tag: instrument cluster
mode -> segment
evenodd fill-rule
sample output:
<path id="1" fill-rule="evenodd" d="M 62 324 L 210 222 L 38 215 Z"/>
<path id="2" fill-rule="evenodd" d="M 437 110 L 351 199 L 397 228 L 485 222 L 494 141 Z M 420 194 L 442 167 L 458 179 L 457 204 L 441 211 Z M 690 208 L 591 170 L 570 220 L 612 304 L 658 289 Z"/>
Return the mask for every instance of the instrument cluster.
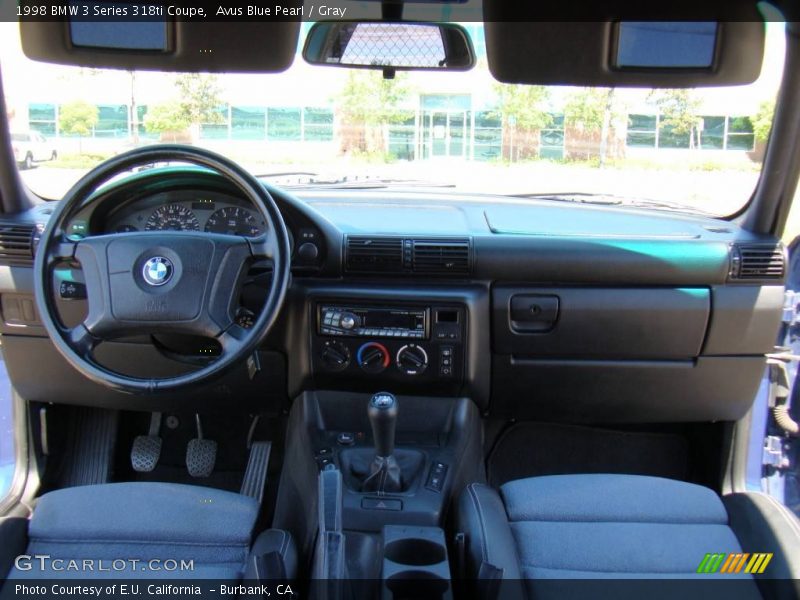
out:
<path id="1" fill-rule="evenodd" d="M 104 233 L 118 233 L 140 231 L 202 231 L 213 233 L 254 237 L 263 233 L 266 226 L 264 220 L 243 200 L 218 192 L 186 191 L 164 192 L 140 199 L 109 215 L 103 227 Z"/>

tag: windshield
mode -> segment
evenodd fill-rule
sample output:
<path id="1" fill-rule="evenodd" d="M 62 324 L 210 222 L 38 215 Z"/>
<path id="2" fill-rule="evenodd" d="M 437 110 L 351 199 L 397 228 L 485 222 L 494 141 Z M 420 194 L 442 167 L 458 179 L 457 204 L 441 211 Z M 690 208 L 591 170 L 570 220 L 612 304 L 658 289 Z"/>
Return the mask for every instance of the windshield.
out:
<path id="1" fill-rule="evenodd" d="M 498 84 L 488 71 L 482 25 L 467 23 L 479 62 L 470 72 L 400 72 L 395 79 L 384 79 L 379 71 L 310 66 L 299 55 L 309 24 L 304 24 L 294 65 L 281 74 L 185 74 L 105 70 L 34 63 L 22 55 L 16 23 L 0 23 L 0 57 L 14 150 L 24 182 L 41 197 L 57 200 L 88 170 L 106 158 L 137 146 L 167 142 L 190 143 L 220 152 L 256 174 L 271 177 L 276 184 L 316 186 L 369 181 L 379 185 L 450 186 L 459 193 L 556 196 L 560 200 L 691 210 L 723 216 L 735 213 L 748 201 L 759 177 L 783 64 L 784 25 L 768 22 L 766 50 L 760 79 L 748 86 L 672 90 L 551 87 Z"/>

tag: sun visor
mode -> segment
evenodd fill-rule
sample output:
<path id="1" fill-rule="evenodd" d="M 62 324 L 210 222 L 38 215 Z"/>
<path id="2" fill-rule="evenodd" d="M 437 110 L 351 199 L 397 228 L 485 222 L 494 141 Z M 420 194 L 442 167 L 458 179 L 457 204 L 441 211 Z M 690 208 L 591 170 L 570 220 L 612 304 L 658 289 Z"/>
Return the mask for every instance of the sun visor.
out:
<path id="1" fill-rule="evenodd" d="M 164 9 L 160 14 L 147 18 L 92 19 L 91 14 L 85 18 L 66 16 L 59 19 L 28 19 L 20 22 L 20 34 L 23 51 L 29 58 L 37 61 L 97 68 L 200 72 L 280 72 L 291 66 L 297 52 L 300 23 L 299 19 L 287 19 L 243 21 L 205 21 L 180 15 L 169 15 Z M 93 6 L 111 3 L 79 0 L 82 5 Z M 294 3 L 301 7 L 302 0 Z"/>
<path id="2" fill-rule="evenodd" d="M 763 60 L 765 37 L 765 23 L 754 5 L 749 10 L 723 14 L 731 20 L 715 20 L 701 14 L 691 20 L 665 15 L 659 21 L 634 14 L 610 17 L 595 21 L 508 21 L 501 2 L 484 2 L 486 48 L 489 68 L 494 77 L 501 82 L 546 85 L 674 88 L 749 84 L 758 78 Z"/>

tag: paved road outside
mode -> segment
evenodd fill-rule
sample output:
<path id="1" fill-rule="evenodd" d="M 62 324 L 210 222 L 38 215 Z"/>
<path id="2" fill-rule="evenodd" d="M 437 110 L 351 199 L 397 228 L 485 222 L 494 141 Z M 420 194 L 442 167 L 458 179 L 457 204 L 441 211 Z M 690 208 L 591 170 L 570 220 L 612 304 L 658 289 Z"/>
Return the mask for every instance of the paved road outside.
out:
<path id="1" fill-rule="evenodd" d="M 343 175 L 422 180 L 438 184 L 454 184 L 457 190 L 466 192 L 510 194 L 566 192 L 605 193 L 680 203 L 718 215 L 726 215 L 737 211 L 749 198 L 759 177 L 756 170 L 727 170 L 709 171 L 699 170 L 597 168 L 544 161 L 507 166 L 489 163 L 472 163 L 439 161 L 385 164 L 369 164 L 338 160 L 319 165 L 302 165 L 242 163 L 247 169 L 256 174 L 292 171 L 309 171 L 332 177 Z M 52 198 L 61 197 L 88 169 L 53 168 L 44 164 L 21 173 L 24 181 L 38 194 Z"/>

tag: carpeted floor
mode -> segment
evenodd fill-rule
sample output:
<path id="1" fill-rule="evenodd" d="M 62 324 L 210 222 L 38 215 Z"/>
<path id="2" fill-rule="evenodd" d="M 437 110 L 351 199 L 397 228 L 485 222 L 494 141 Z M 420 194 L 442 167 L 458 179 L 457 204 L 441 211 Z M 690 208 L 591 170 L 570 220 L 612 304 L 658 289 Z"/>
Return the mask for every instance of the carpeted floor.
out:
<path id="1" fill-rule="evenodd" d="M 689 476 L 689 445 L 685 436 L 679 434 L 620 431 L 579 426 L 527 422 L 514 424 L 499 437 L 487 460 L 487 472 L 490 485 L 497 487 L 508 481 L 534 476 L 575 473 L 616 473 L 650 475 L 683 480 Z"/>

